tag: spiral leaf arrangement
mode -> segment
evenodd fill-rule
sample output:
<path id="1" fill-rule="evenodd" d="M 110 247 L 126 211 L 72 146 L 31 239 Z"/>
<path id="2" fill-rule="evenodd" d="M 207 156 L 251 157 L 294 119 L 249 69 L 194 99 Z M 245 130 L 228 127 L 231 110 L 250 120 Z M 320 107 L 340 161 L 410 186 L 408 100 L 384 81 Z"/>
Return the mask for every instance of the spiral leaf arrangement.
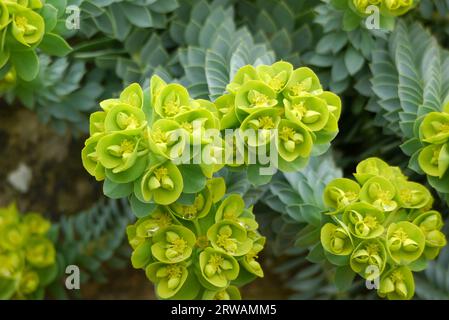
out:
<path id="1" fill-rule="evenodd" d="M 45 288 L 54 280 L 58 272 L 58 267 L 56 263 L 56 252 L 54 244 L 49 237 L 49 233 L 51 226 L 50 222 L 37 213 L 29 213 L 22 215 L 18 212 L 16 205 L 13 203 L 7 207 L 0 209 L 0 299 L 39 299 L 43 297 Z"/>
<path id="2" fill-rule="evenodd" d="M 326 186 L 323 196 L 325 204 L 329 209 L 322 221 L 320 240 L 327 259 L 338 267 L 336 277 L 346 278 L 352 282 L 354 272 L 369 281 L 378 281 L 376 287 L 378 295 L 390 299 L 412 299 L 415 287 L 412 271 L 420 271 L 425 269 L 428 261 L 436 258 L 440 251 L 446 244 L 446 236 L 440 231 L 443 226 L 443 221 L 439 212 L 431 209 L 433 201 L 431 194 L 423 185 L 409 181 L 399 168 L 390 166 L 379 158 L 369 158 L 359 163 L 354 174 L 356 181 L 344 178 L 335 179 Z"/>

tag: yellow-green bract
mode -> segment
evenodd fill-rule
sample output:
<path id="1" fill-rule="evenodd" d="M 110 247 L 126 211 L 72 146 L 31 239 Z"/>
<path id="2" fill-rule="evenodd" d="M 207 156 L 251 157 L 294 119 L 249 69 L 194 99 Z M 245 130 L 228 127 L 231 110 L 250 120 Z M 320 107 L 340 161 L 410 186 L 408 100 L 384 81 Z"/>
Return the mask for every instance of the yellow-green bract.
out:
<path id="1" fill-rule="evenodd" d="M 70 52 L 71 48 L 64 39 L 57 34 L 53 32 L 58 22 L 58 18 L 61 18 L 64 13 L 59 9 L 65 5 L 65 1 L 59 0 L 54 1 L 50 4 L 40 0 L 25 0 L 21 1 L 3 0 L 0 3 L 0 69 L 4 76 L 0 80 L 0 93 L 8 90 L 15 85 L 16 76 L 26 81 L 32 81 L 37 75 L 39 71 L 39 61 L 35 50 L 39 48 L 50 55 L 63 56 Z"/>
<path id="2" fill-rule="evenodd" d="M 190 204 L 176 203 L 169 206 L 160 206 L 148 216 L 140 219 L 133 225 L 128 226 L 127 231 L 129 242 L 133 249 L 131 260 L 134 267 L 144 269 L 149 280 L 154 283 L 157 296 L 161 299 L 241 299 L 237 287 L 245 284 L 258 277 L 263 277 L 263 271 L 257 259 L 264 246 L 265 240 L 258 232 L 258 226 L 251 208 L 247 209 L 241 197 L 235 194 L 224 197 L 225 187 L 223 178 L 215 178 L 208 181 L 207 187 L 195 196 L 194 201 Z"/>
<path id="3" fill-rule="evenodd" d="M 51 226 L 50 222 L 37 213 L 28 213 L 24 215 L 20 215 L 14 203 L 5 208 L 0 208 L 0 300 L 7 299 L 40 299 L 44 297 L 44 288 L 51 283 L 56 276 L 58 271 L 56 260 L 56 252 L 54 244 L 48 237 L 48 233 Z"/>
<path id="4" fill-rule="evenodd" d="M 356 273 L 369 281 L 378 280 L 378 295 L 390 299 L 411 299 L 414 294 L 414 281 L 412 271 L 420 271 L 425 269 L 427 262 L 435 258 L 446 244 L 446 237 L 441 231 L 443 224 L 440 212 L 432 210 L 433 198 L 430 192 L 421 184 L 409 181 L 399 168 L 390 166 L 379 158 L 369 158 L 356 165 L 355 181 L 341 177 L 332 181 L 324 189 L 323 200 L 329 211 L 323 215 L 321 231 L 321 244 L 329 261 L 341 267 L 347 265 Z"/>

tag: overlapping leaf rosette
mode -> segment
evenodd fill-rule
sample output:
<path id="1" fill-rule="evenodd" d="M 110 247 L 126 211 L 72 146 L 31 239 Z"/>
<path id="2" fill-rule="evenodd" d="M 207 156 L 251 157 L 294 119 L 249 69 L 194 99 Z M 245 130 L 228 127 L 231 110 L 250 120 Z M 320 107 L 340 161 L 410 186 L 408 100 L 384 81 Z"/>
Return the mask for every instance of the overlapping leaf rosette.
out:
<path id="1" fill-rule="evenodd" d="M 241 298 L 238 287 L 258 277 L 263 277 L 263 271 L 257 259 L 259 253 L 263 248 L 266 239 L 257 232 L 258 226 L 251 208 L 247 209 L 241 196 L 232 194 L 225 197 L 225 184 L 223 178 L 215 178 L 208 181 L 207 187 L 193 197 L 193 202 L 182 199 L 168 206 L 160 206 L 148 216 L 139 219 L 134 225 L 128 226 L 127 231 L 129 242 L 134 250 L 131 259 L 134 267 L 144 269 L 149 280 L 154 283 L 157 296 L 161 299 L 211 299 L 224 300 Z"/>
<path id="2" fill-rule="evenodd" d="M 5 208 L 0 208 L 0 299 L 40 299 L 44 297 L 44 290 L 57 276 L 58 270 L 56 259 L 56 250 L 53 242 L 49 239 L 48 234 L 51 226 L 50 222 L 37 213 L 29 213 L 20 215 L 15 204 L 12 204 Z"/>
<path id="3" fill-rule="evenodd" d="M 441 231 L 443 224 L 441 213 L 432 209 L 433 198 L 430 192 L 421 184 L 409 181 L 399 168 L 390 166 L 379 158 L 369 158 L 357 164 L 355 180 L 340 178 L 331 181 L 325 188 L 323 198 L 329 211 L 324 215 L 320 239 L 327 259 L 340 268 L 336 277 L 353 273 L 358 274 L 372 284 L 379 296 L 391 299 L 411 299 L 414 294 L 414 282 L 413 271 L 420 271 L 425 269 L 428 261 L 435 259 L 446 242 L 445 236 Z"/>
<path id="4" fill-rule="evenodd" d="M 417 153 L 418 155 L 418 162 L 421 169 L 427 174 L 429 182 L 434 188 L 443 193 L 449 193 L 449 107 L 449 103 L 447 103 L 441 112 L 431 112 L 425 115 L 419 127 L 419 138 L 423 146 Z"/>
<path id="5" fill-rule="evenodd" d="M 62 56 L 70 52 L 71 48 L 62 37 L 58 35 L 57 24 L 63 25 L 62 16 L 65 12 L 66 1 L 60 0 L 45 1 L 39 0 L 2 0 L 0 3 L 0 79 L 6 78 L 9 83 L 13 81 L 18 77 L 26 81 L 31 81 L 37 76 L 39 69 L 39 60 L 35 50 L 38 48 L 44 52 L 53 55 Z M 0 88 L 0 90 L 9 89 L 9 88 Z"/>
<path id="6" fill-rule="evenodd" d="M 227 85 L 227 93 L 218 98 L 215 102 L 219 112 L 220 130 L 236 129 L 237 140 L 244 143 L 242 154 L 245 161 L 245 165 L 256 168 L 266 166 L 258 155 L 276 156 L 277 162 L 273 165 L 282 171 L 297 171 L 306 165 L 311 155 L 317 155 L 325 152 L 338 132 L 338 122 L 341 111 L 341 100 L 335 93 L 324 91 L 316 74 L 310 69 L 306 67 L 295 68 L 288 62 L 280 61 L 270 65 L 260 65 L 256 67 L 249 65 L 240 68 L 236 73 L 231 83 Z M 262 184 L 251 176 L 251 169 L 248 178 L 256 184 Z M 237 143 L 237 148 L 241 148 L 241 144 Z"/>
<path id="7" fill-rule="evenodd" d="M 343 21 L 345 29 L 351 30 L 359 26 L 361 22 L 365 20 L 368 17 L 374 14 L 378 14 L 380 26 L 376 29 L 380 27 L 391 30 L 394 26 L 394 18 L 405 14 L 417 6 L 420 0 L 331 0 L 331 3 L 338 9 L 345 10 L 344 20 Z"/>

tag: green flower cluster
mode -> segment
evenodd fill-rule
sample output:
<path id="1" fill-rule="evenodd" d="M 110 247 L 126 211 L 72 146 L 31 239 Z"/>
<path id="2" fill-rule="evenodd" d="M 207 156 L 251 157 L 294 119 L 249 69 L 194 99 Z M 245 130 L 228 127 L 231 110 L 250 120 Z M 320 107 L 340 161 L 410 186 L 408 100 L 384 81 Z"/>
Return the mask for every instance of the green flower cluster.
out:
<path id="1" fill-rule="evenodd" d="M 258 277 L 263 277 L 263 270 L 257 260 L 258 254 L 263 248 L 266 239 L 257 232 L 258 226 L 251 208 L 246 210 L 242 197 L 234 193 L 224 198 L 225 188 L 224 178 L 209 179 L 207 186 L 189 202 L 179 201 L 167 206 L 160 206 L 148 216 L 140 219 L 133 225 L 128 226 L 127 231 L 129 242 L 133 249 L 131 260 L 134 267 L 144 269 L 149 280 L 155 284 L 156 294 L 161 299 L 240 299 L 238 287 Z"/>
<path id="2" fill-rule="evenodd" d="M 60 56 L 64 55 L 70 51 L 70 47 L 63 38 L 53 32 L 57 26 L 58 20 L 62 15 L 64 7 L 66 2 L 61 0 L 51 1 L 52 5 L 41 0 L 2 0 L 0 3 L 0 78 L 3 83 L 1 83 L 0 90 L 5 90 L 10 88 L 15 81 L 17 76 L 26 81 L 31 81 L 38 75 L 39 62 L 35 52 L 35 48 L 39 47 L 47 53 Z"/>
<path id="3" fill-rule="evenodd" d="M 378 7 L 380 12 L 384 15 L 389 16 L 399 16 L 405 14 L 416 6 L 419 0 L 348 0 L 349 6 L 352 9 L 358 14 L 365 16 L 369 15 L 366 8 L 372 5 Z"/>
<path id="4" fill-rule="evenodd" d="M 418 161 L 421 168 L 428 176 L 443 180 L 443 184 L 449 184 L 449 174 L 447 174 L 449 166 L 449 103 L 447 103 L 444 108 L 443 112 L 429 112 L 424 118 L 419 128 L 419 137 L 424 146 L 419 152 Z"/>
<path id="5" fill-rule="evenodd" d="M 433 198 L 429 191 L 421 184 L 409 181 L 399 168 L 390 166 L 379 158 L 369 158 L 359 163 L 354 174 L 356 181 L 344 178 L 339 178 L 332 181 L 325 188 L 323 198 L 325 204 L 330 210 L 326 215 L 321 230 L 321 243 L 329 260 L 338 265 L 349 265 L 352 270 L 364 278 L 371 281 L 379 278 L 378 295 L 390 299 L 412 299 L 414 292 L 414 281 L 412 271 L 419 271 L 425 269 L 428 260 L 434 259 L 446 244 L 445 235 L 440 231 L 443 226 L 441 214 L 432 209 Z"/>
<path id="6" fill-rule="evenodd" d="M 121 185 L 126 192 L 120 196 L 127 196 L 131 194 L 141 203 L 155 203 L 161 205 L 173 204 L 180 196 L 184 188 L 184 176 L 196 182 L 192 185 L 204 187 L 206 177 L 212 177 L 212 174 L 222 167 L 212 160 L 208 163 L 200 161 L 198 165 L 191 162 L 194 155 L 201 155 L 207 152 L 211 153 L 215 150 L 211 139 L 205 136 L 205 129 L 218 129 L 217 119 L 214 115 L 214 105 L 208 101 L 191 99 L 186 89 L 178 84 L 167 84 L 157 76 L 151 78 L 151 87 L 144 93 L 139 84 L 132 84 L 123 91 L 118 99 L 108 99 L 100 103 L 103 110 L 93 113 L 90 118 L 90 138 L 86 140 L 82 155 L 83 164 L 87 171 L 99 181 L 107 179 L 109 184 Z M 174 162 L 182 159 L 187 160 L 185 165 Z"/>
<path id="7" fill-rule="evenodd" d="M 270 66 L 261 65 L 256 68 L 249 66 L 241 68 L 227 88 L 230 93 L 219 97 L 214 103 L 201 99 L 191 99 L 186 89 L 182 85 L 174 83 L 168 84 L 156 75 L 151 78 L 150 88 L 144 91 L 137 83 L 126 88 L 117 99 L 109 99 L 99 103 L 103 110 L 92 114 L 90 118 L 90 138 L 86 140 L 82 155 L 83 164 L 87 171 L 99 181 L 106 179 L 109 189 L 121 190 L 120 196 L 132 196 L 136 203 L 166 205 L 176 202 L 183 192 L 192 194 L 199 191 L 204 187 L 206 179 L 226 165 L 244 169 L 260 160 L 260 147 L 271 160 L 272 148 L 266 148 L 271 144 L 276 145 L 275 156 L 279 169 L 286 171 L 296 170 L 305 165 L 310 157 L 314 145 L 322 145 L 318 152 L 323 152 L 337 133 L 341 107 L 340 97 L 330 92 L 323 91 L 317 76 L 308 68 L 293 69 L 290 63 L 278 62 Z M 185 187 L 186 178 L 193 182 Z M 229 128 L 232 133 L 227 135 Z"/>
<path id="8" fill-rule="evenodd" d="M 256 67 L 249 65 L 240 68 L 236 73 L 231 83 L 227 85 L 227 93 L 218 98 L 215 103 L 219 111 L 220 129 L 238 129 L 237 133 L 245 142 L 244 159 L 249 159 L 251 150 L 247 147 L 258 148 L 274 142 L 278 155 L 278 168 L 282 171 L 295 171 L 305 166 L 312 152 L 313 147 L 317 145 L 327 146 L 338 132 L 338 122 L 341 112 L 341 100 L 335 93 L 324 91 L 317 76 L 311 69 L 304 67 L 294 69 L 291 63 L 280 61 L 270 65 L 260 65 Z M 255 131 L 257 135 L 246 138 L 245 133 L 247 129 Z"/>
<path id="9" fill-rule="evenodd" d="M 51 283 L 57 274 L 56 253 L 54 244 L 48 237 L 48 233 L 51 226 L 50 222 L 37 213 L 30 213 L 20 216 L 15 204 L 11 204 L 10 206 L 0 209 L 0 299 L 29 299 L 42 298 L 44 294 L 44 288 Z"/>

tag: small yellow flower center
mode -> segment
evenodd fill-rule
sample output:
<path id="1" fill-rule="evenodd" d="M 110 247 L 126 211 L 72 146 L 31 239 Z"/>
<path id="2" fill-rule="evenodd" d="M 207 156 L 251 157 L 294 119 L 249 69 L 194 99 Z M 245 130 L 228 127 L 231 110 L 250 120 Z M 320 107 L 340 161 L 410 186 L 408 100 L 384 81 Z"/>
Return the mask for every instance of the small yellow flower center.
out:
<path id="1" fill-rule="evenodd" d="M 281 90 L 285 83 L 285 81 L 284 81 L 277 76 L 275 76 L 270 80 L 268 84 L 274 91 L 279 92 Z"/>
<path id="2" fill-rule="evenodd" d="M 304 116 L 307 111 L 307 110 L 304 105 L 304 102 L 300 102 L 300 103 L 293 104 L 292 107 L 294 114 L 298 119 L 299 120 L 301 120 L 303 116 Z"/>
<path id="3" fill-rule="evenodd" d="M 259 107 L 264 107 L 268 106 L 270 100 L 268 96 L 256 90 L 251 90 L 248 94 L 248 100 L 251 104 L 252 106 Z"/>
<path id="4" fill-rule="evenodd" d="M 439 148 L 435 148 L 433 151 L 431 159 L 430 158 L 430 163 L 435 166 L 438 166 L 439 161 L 439 157 L 441 149 Z"/>
<path id="5" fill-rule="evenodd" d="M 169 101 L 164 105 L 163 109 L 166 115 L 167 114 L 169 116 L 173 116 L 179 113 L 180 109 L 180 104 L 175 101 Z"/>
<path id="6" fill-rule="evenodd" d="M 121 129 L 125 130 L 126 129 L 134 129 L 138 128 L 140 124 L 138 119 L 133 114 L 129 115 L 124 112 L 119 112 L 117 116 L 117 123 Z"/>
<path id="7" fill-rule="evenodd" d="M 135 150 L 134 149 L 135 146 L 133 141 L 125 139 L 126 140 L 123 140 L 120 146 L 122 153 L 131 153 Z"/>
<path id="8" fill-rule="evenodd" d="M 279 134 L 280 139 L 283 140 L 283 145 L 285 149 L 289 152 L 294 152 L 296 146 L 304 141 L 304 138 L 302 134 L 296 132 L 293 128 L 287 127 L 283 127 L 280 133 Z"/>
<path id="9" fill-rule="evenodd" d="M 182 275 L 182 269 L 180 266 L 176 265 L 169 265 L 168 264 L 167 269 L 168 278 L 180 278 Z"/>
<path id="10" fill-rule="evenodd" d="M 26 17 L 22 16 L 17 16 L 15 19 L 16 24 L 19 29 L 23 32 L 26 30 L 26 26 L 28 25 L 28 19 Z"/>

